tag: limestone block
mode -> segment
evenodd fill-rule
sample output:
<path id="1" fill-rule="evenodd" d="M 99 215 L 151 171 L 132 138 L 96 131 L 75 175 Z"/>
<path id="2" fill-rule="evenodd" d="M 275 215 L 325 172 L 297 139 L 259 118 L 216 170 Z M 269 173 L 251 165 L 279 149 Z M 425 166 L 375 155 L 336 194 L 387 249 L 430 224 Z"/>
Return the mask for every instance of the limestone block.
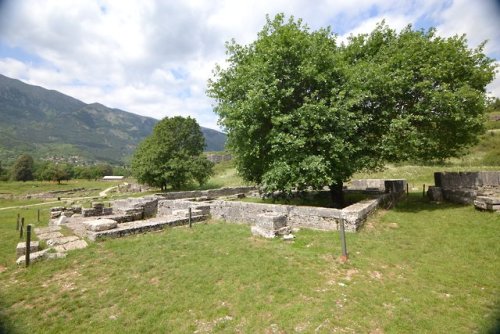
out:
<path id="1" fill-rule="evenodd" d="M 57 252 L 61 252 L 61 253 L 72 250 L 81 249 L 86 248 L 88 245 L 86 241 L 80 239 L 80 240 L 73 241 L 68 243 L 64 244 L 54 247 L 54 248 L 56 251 Z"/>
<path id="2" fill-rule="evenodd" d="M 72 217 L 74 213 L 72 210 L 67 210 L 62 213 L 65 217 Z"/>
<path id="3" fill-rule="evenodd" d="M 117 227 L 117 223 L 115 220 L 109 219 L 98 219 L 96 220 L 88 221 L 84 223 L 85 226 L 87 230 L 92 231 L 94 232 L 107 230 L 112 229 Z"/>
<path id="4" fill-rule="evenodd" d="M 75 205 L 71 207 L 71 210 L 76 214 L 81 214 L 82 210 L 82 207 L 80 206 Z"/>
<path id="5" fill-rule="evenodd" d="M 56 253 L 47 253 L 46 256 L 47 259 L 54 259 L 65 258 L 67 254 L 65 253 L 58 252 Z"/>
<path id="6" fill-rule="evenodd" d="M 266 213 L 262 214 L 259 214 L 256 222 L 256 226 L 261 227 L 259 228 L 275 231 L 286 226 L 287 218 L 285 215 L 282 215 L 270 213 Z"/>
<path id="7" fill-rule="evenodd" d="M 113 209 L 109 207 L 107 208 L 103 208 L 102 211 L 102 215 L 111 215 L 113 213 Z"/>
<path id="8" fill-rule="evenodd" d="M 46 242 L 48 246 L 55 246 L 78 240 L 79 238 L 76 236 L 69 236 L 65 237 L 61 237 L 52 239 L 48 239 Z"/>
<path id="9" fill-rule="evenodd" d="M 30 263 L 33 263 L 41 260 L 47 257 L 47 253 L 49 250 L 50 249 L 45 249 L 37 252 L 31 253 L 30 254 Z M 16 262 L 18 265 L 26 263 L 25 262 L 25 256 L 20 256 L 16 261 Z"/>
<path id="10" fill-rule="evenodd" d="M 62 225 L 68 222 L 68 217 L 67 217 L 64 215 L 63 215 L 59 217 L 55 223 L 55 225 Z"/>
<path id="11" fill-rule="evenodd" d="M 258 236 L 259 236 L 270 239 L 274 238 L 276 235 L 275 231 L 266 229 L 255 225 L 253 226 L 251 226 L 251 231 L 253 235 Z"/>
<path id="12" fill-rule="evenodd" d="M 96 216 L 97 214 L 96 210 L 92 208 L 83 208 L 81 213 L 83 217 L 87 217 Z"/>
<path id="13" fill-rule="evenodd" d="M 65 210 L 65 207 L 64 207 L 58 206 L 60 207 L 52 207 L 50 210 L 50 212 L 63 211 Z"/>
<path id="14" fill-rule="evenodd" d="M 16 249 L 16 253 L 18 257 L 26 254 L 26 242 L 19 242 L 17 245 Z M 39 242 L 37 241 L 31 241 L 30 244 L 30 253 L 37 252 L 39 249 Z"/>
<path id="15" fill-rule="evenodd" d="M 53 219 L 60 217 L 63 211 L 51 211 L 50 214 L 50 218 Z"/>
<path id="16" fill-rule="evenodd" d="M 427 193 L 428 198 L 432 201 L 436 201 L 439 202 L 443 201 L 443 195 L 442 190 L 440 187 L 434 186 L 429 186 Z"/>

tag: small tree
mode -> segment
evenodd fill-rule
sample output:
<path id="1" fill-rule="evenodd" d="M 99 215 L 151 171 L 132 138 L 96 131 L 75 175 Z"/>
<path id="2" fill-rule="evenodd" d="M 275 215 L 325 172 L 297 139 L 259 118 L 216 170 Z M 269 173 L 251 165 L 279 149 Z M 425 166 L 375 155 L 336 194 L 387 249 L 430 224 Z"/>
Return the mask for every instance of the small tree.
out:
<path id="1" fill-rule="evenodd" d="M 185 118 L 179 116 L 171 118 L 165 118 L 158 123 L 154 128 L 152 134 L 140 143 L 134 154 L 132 162 L 132 171 L 139 181 L 165 190 L 167 185 L 171 185 L 174 189 L 178 189 L 194 179 L 202 182 L 206 180 L 212 171 L 212 166 L 205 157 L 201 155 L 205 144 L 203 136 L 199 126 L 195 120 L 189 117 Z"/>
<path id="2" fill-rule="evenodd" d="M 16 181 L 21 181 L 25 182 L 26 181 L 33 180 L 34 162 L 33 158 L 29 154 L 24 154 L 18 157 L 18 158 L 12 167 L 11 174 L 12 179 Z"/>
<path id="3" fill-rule="evenodd" d="M 209 81 L 208 95 L 216 100 L 215 112 L 228 133 L 228 145 L 234 154 L 238 171 L 246 180 L 255 182 L 268 191 L 290 191 L 329 186 L 336 206 L 343 205 L 342 186 L 356 171 L 378 168 L 391 161 L 443 159 L 457 155 L 476 142 L 482 128 L 485 100 L 485 86 L 493 79 L 494 67 L 491 60 L 482 53 L 482 46 L 474 50 L 469 50 L 464 37 L 440 38 L 435 36 L 434 31 L 414 31 L 409 27 L 398 33 L 381 23 L 371 34 L 352 37 L 345 45 L 338 45 L 329 28 L 312 31 L 299 20 L 290 19 L 286 22 L 283 14 L 279 14 L 272 20 L 268 18 L 256 41 L 244 47 L 233 42 L 227 44 L 228 67 L 216 67 L 214 80 Z"/>

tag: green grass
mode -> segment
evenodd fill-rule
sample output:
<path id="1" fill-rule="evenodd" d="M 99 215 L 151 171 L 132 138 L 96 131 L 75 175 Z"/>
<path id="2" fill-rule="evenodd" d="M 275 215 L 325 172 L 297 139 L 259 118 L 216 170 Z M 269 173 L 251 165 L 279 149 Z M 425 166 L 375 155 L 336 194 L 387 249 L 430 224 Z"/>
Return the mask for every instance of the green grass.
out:
<path id="1" fill-rule="evenodd" d="M 498 214 L 479 212 L 468 206 L 428 203 L 415 192 L 408 202 L 404 201 L 393 211 L 380 211 L 371 218 L 361 232 L 347 236 L 350 259 L 345 265 L 339 262 L 340 247 L 337 233 L 306 230 L 298 231 L 294 242 L 272 241 L 252 237 L 248 226 L 216 222 L 195 225 L 193 229 L 180 228 L 91 244 L 87 249 L 69 253 L 68 258 L 35 264 L 29 268 L 15 268 L 13 246 L 5 247 L 4 241 L 12 239 L 15 233 L 12 223 L 16 211 L 0 212 L 1 253 L 0 294 L 0 332 L 17 333 L 159 333 L 207 333 L 212 332 L 235 333 L 297 332 L 308 333 L 489 333 L 499 329 L 499 301 L 500 223 Z"/>
<path id="2" fill-rule="evenodd" d="M 0 194 L 11 194 L 16 196 L 23 195 L 41 193 L 52 191 L 65 191 L 80 188 L 85 188 L 85 190 L 78 193 L 78 195 L 88 195 L 97 194 L 104 189 L 123 183 L 124 181 L 105 181 L 84 180 L 79 179 L 75 180 L 63 181 L 60 185 L 55 182 L 43 181 L 28 181 L 24 182 L 12 181 L 0 181 Z M 62 194 L 63 198 L 69 195 Z"/>

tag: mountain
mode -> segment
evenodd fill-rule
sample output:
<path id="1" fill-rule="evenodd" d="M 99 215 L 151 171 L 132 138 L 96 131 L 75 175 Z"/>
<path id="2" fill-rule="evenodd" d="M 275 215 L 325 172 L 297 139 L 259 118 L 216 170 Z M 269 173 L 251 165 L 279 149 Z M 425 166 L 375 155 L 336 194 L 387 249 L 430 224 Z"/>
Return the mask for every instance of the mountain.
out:
<path id="1" fill-rule="evenodd" d="M 99 103 L 88 104 L 56 91 L 24 83 L 18 80 L 9 78 L 0 74 L 0 160 L 11 160 L 21 153 L 28 153 L 38 158 L 72 160 L 76 162 L 105 162 L 120 164 L 128 160 L 139 142 L 151 133 L 154 126 L 159 120 L 134 114 L 118 109 L 109 108 Z M 201 127 L 206 141 L 206 151 L 223 151 L 226 139 L 226 135 L 218 131 Z"/>

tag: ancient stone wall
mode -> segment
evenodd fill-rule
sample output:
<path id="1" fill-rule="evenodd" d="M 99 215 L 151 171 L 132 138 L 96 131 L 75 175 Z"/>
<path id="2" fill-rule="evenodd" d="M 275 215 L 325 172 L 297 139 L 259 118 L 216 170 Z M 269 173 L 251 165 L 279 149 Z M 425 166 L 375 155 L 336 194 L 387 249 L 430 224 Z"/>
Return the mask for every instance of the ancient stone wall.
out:
<path id="1" fill-rule="evenodd" d="M 164 199 L 168 199 L 172 200 L 175 199 L 198 198 L 200 197 L 213 198 L 228 196 L 247 193 L 258 190 L 257 188 L 252 186 L 248 186 L 244 187 L 232 187 L 216 189 L 205 190 L 193 191 L 175 192 L 161 193 L 155 195 Z"/>

